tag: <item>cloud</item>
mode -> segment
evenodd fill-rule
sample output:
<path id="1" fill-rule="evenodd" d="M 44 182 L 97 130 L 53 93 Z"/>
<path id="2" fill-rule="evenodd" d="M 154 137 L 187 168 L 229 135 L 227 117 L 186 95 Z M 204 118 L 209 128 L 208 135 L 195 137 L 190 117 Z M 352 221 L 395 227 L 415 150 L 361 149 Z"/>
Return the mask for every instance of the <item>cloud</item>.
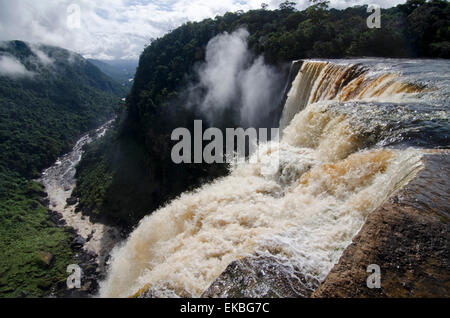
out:
<path id="1" fill-rule="evenodd" d="M 40 63 L 44 66 L 48 66 L 52 64 L 53 64 L 54 60 L 51 58 L 44 52 L 40 50 L 40 46 L 35 44 L 30 44 L 32 45 L 29 45 L 30 50 L 36 55 Z"/>
<path id="2" fill-rule="evenodd" d="M 21 64 L 21 62 L 14 58 L 9 56 L 3 55 L 4 56 L 0 56 L 0 74 L 1 76 L 5 76 L 13 78 L 24 77 L 30 77 L 34 75 L 35 74 L 31 72 L 26 69 L 24 65 Z"/>
<path id="3" fill-rule="evenodd" d="M 199 21 L 206 18 L 212 18 L 230 11 L 258 9 L 264 1 L 272 9 L 277 8 L 282 0 L 171 0 L 98 0 L 94 1 L 84 0 L 0 0 L 0 40 L 21 40 L 58 46 L 73 50 L 88 57 L 104 59 L 136 59 L 150 39 L 159 37 L 187 21 Z M 331 0 L 331 6 L 338 8 L 342 8 L 359 4 L 374 3 L 387 7 L 405 2 L 404 0 Z M 80 28 L 73 28 L 73 24 L 68 23 L 74 16 L 74 12 L 70 9 L 75 5 L 80 8 Z M 298 9 L 305 9 L 309 4 L 309 0 L 299 0 L 297 5 Z"/>

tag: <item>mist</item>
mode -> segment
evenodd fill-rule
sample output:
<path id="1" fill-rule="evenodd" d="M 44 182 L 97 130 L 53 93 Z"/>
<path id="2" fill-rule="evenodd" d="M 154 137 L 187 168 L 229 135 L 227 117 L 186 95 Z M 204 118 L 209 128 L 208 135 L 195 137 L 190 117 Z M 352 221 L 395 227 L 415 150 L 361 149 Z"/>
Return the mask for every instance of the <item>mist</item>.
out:
<path id="1" fill-rule="evenodd" d="M 4 56 L 0 56 L 0 75 L 10 77 L 10 78 L 29 77 L 33 76 L 34 74 L 26 69 L 24 65 L 18 60 L 11 56 L 2 55 Z"/>
<path id="2" fill-rule="evenodd" d="M 284 76 L 273 67 L 265 64 L 263 56 L 255 57 L 249 49 L 247 43 L 249 35 L 248 30 L 240 29 L 232 33 L 223 33 L 212 39 L 207 45 L 205 62 L 197 69 L 199 82 L 189 89 L 187 105 L 196 105 L 204 116 L 213 124 L 221 121 L 224 116 L 228 118 L 232 116 L 233 122 L 243 127 L 261 127 L 266 125 L 276 107 L 278 107 L 282 96 L 282 89 L 284 85 Z"/>
<path id="3" fill-rule="evenodd" d="M 53 64 L 54 60 L 51 58 L 45 53 L 40 49 L 39 45 L 33 44 L 28 44 L 28 45 L 30 49 L 37 58 L 38 59 L 40 64 L 44 66 L 48 66 Z"/>

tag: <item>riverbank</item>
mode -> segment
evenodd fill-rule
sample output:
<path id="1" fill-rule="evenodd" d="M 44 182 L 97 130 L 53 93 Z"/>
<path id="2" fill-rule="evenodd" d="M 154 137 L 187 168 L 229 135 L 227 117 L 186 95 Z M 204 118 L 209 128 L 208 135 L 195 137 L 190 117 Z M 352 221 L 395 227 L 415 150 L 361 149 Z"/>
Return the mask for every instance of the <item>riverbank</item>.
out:
<path id="1" fill-rule="evenodd" d="M 108 122 L 96 130 L 81 137 L 70 152 L 60 157 L 54 165 L 44 171 L 39 181 L 44 185 L 47 196 L 45 200 L 49 210 L 50 218 L 55 225 L 63 228 L 73 236 L 71 247 L 75 255 L 75 263 L 81 267 L 83 272 L 80 290 L 67 290 L 66 284 L 60 284 L 51 294 L 55 297 L 87 297 L 95 295 L 98 290 L 98 281 L 104 278 L 110 251 L 124 237 L 119 228 L 93 221 L 89 216 L 83 215 L 77 208 L 78 204 L 77 199 L 71 196 L 76 184 L 76 166 L 80 161 L 83 154 L 83 147 L 103 136 L 112 124 L 113 120 Z"/>

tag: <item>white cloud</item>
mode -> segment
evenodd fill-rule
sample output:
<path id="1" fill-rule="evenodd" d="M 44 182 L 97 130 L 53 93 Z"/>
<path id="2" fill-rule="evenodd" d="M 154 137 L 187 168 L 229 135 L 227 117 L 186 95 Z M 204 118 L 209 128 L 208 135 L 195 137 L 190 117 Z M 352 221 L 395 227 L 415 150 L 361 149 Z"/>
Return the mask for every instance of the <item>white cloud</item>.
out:
<path id="1" fill-rule="evenodd" d="M 42 65 L 47 66 L 51 65 L 54 61 L 54 60 L 47 55 L 47 54 L 40 50 L 40 49 L 39 45 L 33 44 L 29 46 L 31 51 L 36 55 Z"/>
<path id="2" fill-rule="evenodd" d="M 28 77 L 33 76 L 34 73 L 31 72 L 26 69 L 24 65 L 22 65 L 20 61 L 19 61 L 13 57 L 7 56 L 0 56 L 0 75 L 14 78 L 23 77 Z"/>
<path id="3" fill-rule="evenodd" d="M 278 7 L 283 0 L 137 0 L 98 0 L 94 1 L 86 0 L 0 0 L 0 40 L 21 40 L 59 46 L 70 49 L 89 57 L 108 59 L 117 58 L 137 58 L 144 47 L 151 38 L 156 38 L 177 27 L 187 21 L 197 21 L 223 14 L 228 11 L 247 10 L 260 8 L 261 3 L 267 3 L 271 9 Z M 405 2 L 405 0 L 331 0 L 331 6 L 341 8 L 361 4 L 374 3 L 387 7 Z M 81 22 L 79 30 L 71 28 L 68 24 L 68 14 L 67 9 L 74 4 L 78 5 L 81 10 L 80 14 Z M 299 0 L 297 8 L 302 9 L 309 5 L 309 0 Z"/>

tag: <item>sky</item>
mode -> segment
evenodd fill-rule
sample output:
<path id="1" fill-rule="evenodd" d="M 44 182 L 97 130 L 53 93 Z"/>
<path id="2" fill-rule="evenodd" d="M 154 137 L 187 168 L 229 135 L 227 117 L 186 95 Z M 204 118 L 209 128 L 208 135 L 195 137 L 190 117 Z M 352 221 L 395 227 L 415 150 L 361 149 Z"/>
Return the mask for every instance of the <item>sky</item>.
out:
<path id="1" fill-rule="evenodd" d="M 270 9 L 278 8 L 279 4 L 285 0 L 121 0 L 0 0 L 0 41 L 9 40 L 19 40 L 35 43 L 40 43 L 62 47 L 79 53 L 86 57 L 106 60 L 119 59 L 137 59 L 144 48 L 152 39 L 160 37 L 184 23 L 188 21 L 200 21 L 206 18 L 213 18 L 229 11 L 248 10 L 260 8 L 262 3 L 268 4 Z M 344 8 L 349 6 L 365 4 L 377 4 L 383 7 L 392 7 L 407 0 L 331 0 L 331 6 L 337 8 Z M 305 9 L 309 4 L 308 0 L 295 0 L 298 9 Z"/>

